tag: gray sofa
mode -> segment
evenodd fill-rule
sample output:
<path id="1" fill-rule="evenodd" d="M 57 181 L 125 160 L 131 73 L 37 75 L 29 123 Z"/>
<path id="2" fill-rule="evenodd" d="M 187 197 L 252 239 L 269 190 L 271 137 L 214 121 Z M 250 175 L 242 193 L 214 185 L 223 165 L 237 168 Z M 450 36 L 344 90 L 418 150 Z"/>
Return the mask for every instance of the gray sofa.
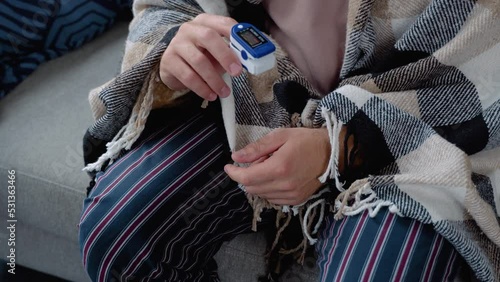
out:
<path id="1" fill-rule="evenodd" d="M 81 170 L 83 164 L 81 140 L 86 128 L 93 122 L 87 100 L 88 91 L 110 79 L 118 73 L 128 26 L 123 22 L 97 39 L 82 48 L 63 57 L 45 64 L 0 102 L 0 182 L 2 183 L 0 191 L 0 217 L 3 223 L 7 216 L 7 190 L 5 184 L 9 169 L 16 169 L 16 215 L 18 220 L 16 231 L 16 262 L 24 266 L 72 281 L 89 281 L 80 263 L 77 226 L 86 189 L 89 179 Z M 217 255 L 220 276 L 223 281 L 257 281 L 257 276 L 264 273 L 264 264 L 263 255 L 265 247 L 265 241 L 262 234 L 250 234 L 240 236 L 224 245 Z M 296 265 L 291 271 L 284 275 L 283 281 L 316 281 L 317 269 L 314 263 L 309 261 L 304 267 Z M 7 252 L 7 230 L 4 226 L 0 230 L 0 248 L 1 258 L 5 259 Z"/>

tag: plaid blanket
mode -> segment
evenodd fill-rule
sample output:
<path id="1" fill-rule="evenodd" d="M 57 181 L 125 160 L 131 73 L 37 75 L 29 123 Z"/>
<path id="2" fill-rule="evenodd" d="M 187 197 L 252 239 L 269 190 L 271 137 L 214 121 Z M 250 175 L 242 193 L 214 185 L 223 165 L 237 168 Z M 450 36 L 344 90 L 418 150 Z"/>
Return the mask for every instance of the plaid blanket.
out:
<path id="1" fill-rule="evenodd" d="M 451 243 L 464 258 L 481 281 L 500 281 L 500 3 L 496 0 L 421 0 L 415 1 L 351 0 L 349 6 L 346 49 L 339 87 L 325 96 L 318 94 L 282 50 L 278 47 L 276 68 L 260 76 L 241 75 L 232 79 L 234 104 L 223 104 L 223 108 L 235 106 L 235 123 L 225 125 L 234 135 L 234 149 L 238 149 L 279 127 L 299 126 L 328 128 L 333 147 L 329 167 L 320 180 L 330 179 L 329 189 L 342 192 L 336 199 L 329 198 L 323 189 L 302 207 L 283 207 L 284 213 L 306 207 L 306 220 L 311 207 L 323 206 L 327 200 L 338 218 L 355 214 L 368 209 L 373 214 L 386 205 L 391 212 L 430 224 Z M 158 67 L 161 56 L 180 25 L 203 12 L 225 15 L 234 14 L 243 1 L 201 0 L 137 0 L 134 4 L 135 18 L 131 24 L 121 74 L 107 84 L 92 91 L 90 101 L 96 121 L 88 130 L 84 142 L 87 171 L 99 171 L 111 160 L 116 159 L 123 150 L 130 149 L 141 133 L 150 110 L 161 107 L 174 107 L 187 102 L 193 94 L 170 90 L 159 81 Z M 339 130 L 343 125 L 355 136 L 363 156 L 365 175 L 352 177 L 338 174 Z M 269 206 L 257 200 L 250 198 L 257 210 Z M 314 239 L 306 230 L 305 235 L 314 243 Z M 258 6 L 259 1 L 248 1 Z"/>

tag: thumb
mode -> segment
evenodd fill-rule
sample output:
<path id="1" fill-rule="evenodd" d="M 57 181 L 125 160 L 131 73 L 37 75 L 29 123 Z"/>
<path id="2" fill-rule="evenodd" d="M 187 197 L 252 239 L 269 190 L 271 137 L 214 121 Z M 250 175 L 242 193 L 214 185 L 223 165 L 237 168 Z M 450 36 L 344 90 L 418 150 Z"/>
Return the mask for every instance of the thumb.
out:
<path id="1" fill-rule="evenodd" d="M 277 129 L 261 138 L 261 139 L 248 145 L 242 149 L 233 153 L 232 158 L 235 162 L 242 163 L 249 163 L 254 162 L 263 157 L 267 157 L 269 155 L 273 153 L 277 150 L 287 141 L 288 137 L 288 131 L 285 129 Z"/>

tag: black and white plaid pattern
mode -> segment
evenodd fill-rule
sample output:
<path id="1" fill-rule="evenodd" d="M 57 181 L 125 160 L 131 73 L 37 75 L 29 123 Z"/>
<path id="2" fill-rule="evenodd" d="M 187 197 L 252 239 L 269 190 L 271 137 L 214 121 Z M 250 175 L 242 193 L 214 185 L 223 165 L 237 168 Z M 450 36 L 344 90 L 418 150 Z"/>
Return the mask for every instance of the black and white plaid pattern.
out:
<path id="1" fill-rule="evenodd" d="M 369 177 L 356 181 L 342 193 L 334 204 L 339 215 L 349 215 L 357 211 L 388 204 L 393 212 L 431 224 L 459 251 L 481 281 L 500 281 L 500 122 L 500 1 L 445 0 L 423 1 L 387 0 L 350 0 L 346 50 L 339 88 L 324 97 L 320 96 L 305 79 L 282 50 L 278 49 L 276 69 L 260 76 L 250 77 L 244 74 L 232 80 L 236 106 L 236 150 L 270 132 L 274 128 L 292 126 L 292 114 L 301 114 L 299 125 L 318 127 L 333 123 L 355 128 L 362 135 L 364 150 L 383 167 L 371 172 Z M 175 33 L 173 28 L 195 16 L 212 4 L 221 6 L 221 1 L 141 0 L 134 4 L 135 17 L 129 35 L 122 74 L 92 94 L 90 98 L 97 121 L 89 130 L 89 134 L 98 140 L 110 141 L 127 122 L 136 100 L 144 86 L 145 80 L 158 63 L 164 50 Z M 362 204 L 355 197 L 361 195 L 375 195 L 372 201 Z M 344 198 L 353 199 L 348 205 L 339 204 Z M 330 175 L 335 178 L 336 170 L 334 166 Z"/>

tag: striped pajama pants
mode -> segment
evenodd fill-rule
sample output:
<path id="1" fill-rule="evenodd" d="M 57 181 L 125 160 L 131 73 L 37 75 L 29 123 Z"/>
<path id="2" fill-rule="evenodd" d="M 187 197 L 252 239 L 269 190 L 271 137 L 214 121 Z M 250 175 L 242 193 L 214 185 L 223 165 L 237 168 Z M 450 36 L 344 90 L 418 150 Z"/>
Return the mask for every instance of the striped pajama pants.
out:
<path id="1" fill-rule="evenodd" d="M 172 114 L 166 114 L 159 111 L 153 112 L 145 132 L 135 147 L 97 176 L 94 188 L 85 200 L 79 228 L 79 241 L 84 266 L 92 281 L 219 281 L 213 257 L 224 241 L 230 240 L 239 234 L 251 232 L 253 212 L 243 192 L 223 171 L 223 166 L 230 161 L 223 125 L 217 107 L 210 106 L 208 110 L 195 110 Z M 434 231 L 432 227 L 409 219 L 396 216 L 382 209 L 375 218 L 371 218 L 365 213 L 334 222 L 332 215 L 326 218 L 316 246 L 321 281 L 452 281 L 462 260 L 450 244 Z M 265 211 L 262 215 L 263 220 L 259 225 L 260 230 L 274 223 L 274 211 Z"/>

